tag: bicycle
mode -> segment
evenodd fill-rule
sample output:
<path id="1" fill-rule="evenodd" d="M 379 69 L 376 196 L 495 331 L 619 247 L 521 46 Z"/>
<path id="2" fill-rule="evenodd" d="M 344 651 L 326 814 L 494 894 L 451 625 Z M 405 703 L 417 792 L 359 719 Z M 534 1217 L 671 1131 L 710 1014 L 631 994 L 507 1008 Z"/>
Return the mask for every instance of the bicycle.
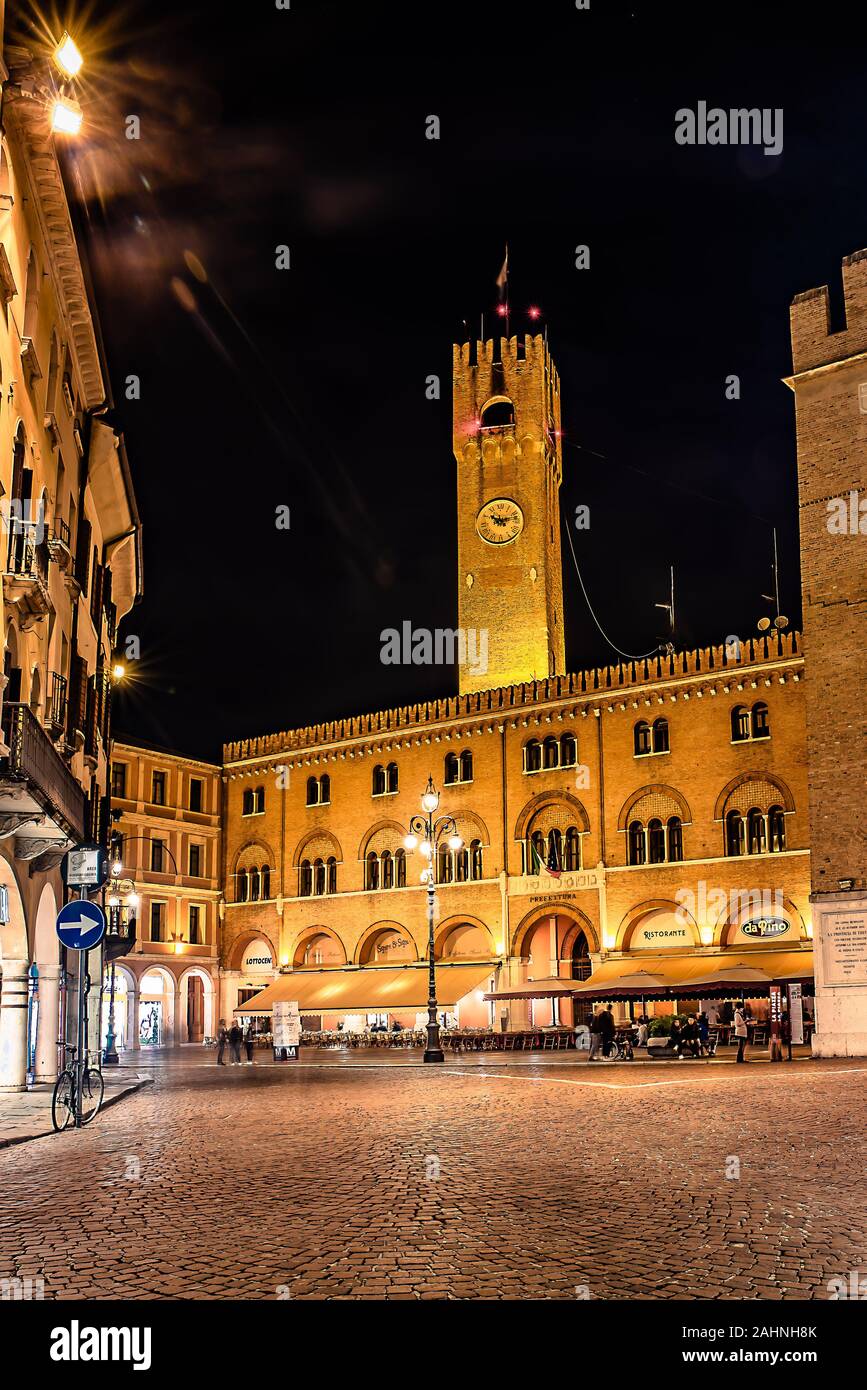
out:
<path id="1" fill-rule="evenodd" d="M 55 1083 L 52 1099 L 52 1121 L 55 1131 L 62 1132 L 76 1119 L 77 1103 L 77 1068 L 75 1060 L 76 1047 L 67 1044 L 65 1049 L 70 1059 Z M 104 1082 L 100 1069 L 86 1065 L 82 1078 L 80 1123 L 84 1126 L 93 1120 L 101 1107 L 104 1095 Z"/>

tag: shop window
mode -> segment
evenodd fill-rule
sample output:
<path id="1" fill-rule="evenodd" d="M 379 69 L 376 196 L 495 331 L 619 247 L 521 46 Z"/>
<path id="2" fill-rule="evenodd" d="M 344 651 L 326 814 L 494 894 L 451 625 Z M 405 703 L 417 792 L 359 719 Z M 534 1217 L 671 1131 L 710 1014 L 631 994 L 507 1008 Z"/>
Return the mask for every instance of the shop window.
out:
<path id="1" fill-rule="evenodd" d="M 743 818 L 738 810 L 730 810 L 726 817 L 726 854 L 731 857 L 743 856 L 745 849 L 745 830 Z"/>
<path id="2" fill-rule="evenodd" d="M 768 706 L 763 702 L 758 702 L 753 706 L 751 715 L 752 737 L 757 739 L 770 737 Z"/>
<path id="3" fill-rule="evenodd" d="M 731 729 L 732 741 L 741 741 L 748 740 L 750 736 L 750 714 L 746 707 L 738 705 L 734 707 L 731 713 Z"/>
<path id="4" fill-rule="evenodd" d="M 666 753 L 670 751 L 669 736 L 669 728 L 668 719 L 661 717 L 654 721 L 652 728 L 652 744 L 654 753 Z"/>
<path id="5" fill-rule="evenodd" d="M 770 852 L 783 852 L 786 848 L 785 819 L 783 807 L 779 805 L 774 805 L 769 808 L 768 815 L 768 844 Z"/>
<path id="6" fill-rule="evenodd" d="M 641 865 L 645 863 L 646 857 L 646 847 L 644 827 L 642 823 L 636 820 L 630 823 L 628 830 L 628 860 L 630 865 Z"/>

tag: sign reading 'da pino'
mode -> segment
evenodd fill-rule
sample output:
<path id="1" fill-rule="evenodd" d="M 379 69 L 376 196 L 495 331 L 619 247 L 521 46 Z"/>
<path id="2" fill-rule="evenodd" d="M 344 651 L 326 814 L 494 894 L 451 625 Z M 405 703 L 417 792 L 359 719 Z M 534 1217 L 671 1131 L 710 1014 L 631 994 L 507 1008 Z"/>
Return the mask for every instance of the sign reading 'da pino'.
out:
<path id="1" fill-rule="evenodd" d="M 741 924 L 739 929 L 741 934 L 749 938 L 769 939 L 779 937 L 786 933 L 790 928 L 790 923 L 784 919 L 773 917 L 752 919 Z"/>
<path id="2" fill-rule="evenodd" d="M 819 933 L 822 943 L 825 985 L 862 985 L 867 983 L 867 911 L 842 910 L 838 911 L 822 909 L 817 915 L 819 919 Z"/>

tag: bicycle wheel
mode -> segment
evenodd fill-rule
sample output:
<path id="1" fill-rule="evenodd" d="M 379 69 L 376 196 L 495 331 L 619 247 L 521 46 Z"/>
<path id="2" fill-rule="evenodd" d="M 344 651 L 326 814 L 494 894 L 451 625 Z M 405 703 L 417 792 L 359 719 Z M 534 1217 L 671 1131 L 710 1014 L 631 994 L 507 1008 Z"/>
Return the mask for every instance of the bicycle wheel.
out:
<path id="1" fill-rule="evenodd" d="M 55 1131 L 60 1132 L 64 1130 L 74 1118 L 74 1083 L 70 1072 L 63 1072 L 56 1081 L 52 1097 L 52 1121 Z"/>
<path id="2" fill-rule="evenodd" d="M 101 1106 L 104 1094 L 104 1082 L 101 1072 L 95 1068 L 89 1068 L 84 1075 L 82 1085 L 81 1110 L 81 1124 L 85 1125 L 91 1122 L 95 1117 Z"/>

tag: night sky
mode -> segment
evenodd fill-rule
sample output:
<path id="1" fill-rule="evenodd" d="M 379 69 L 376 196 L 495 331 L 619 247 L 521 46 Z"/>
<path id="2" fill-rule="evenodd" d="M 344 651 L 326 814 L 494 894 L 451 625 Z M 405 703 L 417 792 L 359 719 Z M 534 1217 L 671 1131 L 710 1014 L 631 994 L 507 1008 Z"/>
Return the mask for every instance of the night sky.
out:
<path id="1" fill-rule="evenodd" d="M 145 596 L 121 629 L 140 638 L 142 655 L 116 711 L 117 733 L 218 760 L 222 741 L 455 692 L 455 669 L 382 666 L 379 631 L 407 620 L 430 629 L 456 625 L 455 465 L 451 449 L 451 342 L 494 321 L 495 279 L 509 242 L 512 332 L 528 329 L 527 306 L 541 305 L 563 391 L 565 517 L 589 504 L 591 529 L 572 533 L 588 593 L 605 632 L 625 652 L 644 653 L 667 635 L 662 603 L 675 564 L 679 648 L 753 635 L 771 589 L 772 526 L 778 526 L 782 612 L 800 626 L 793 396 L 779 379 L 791 369 L 787 306 L 795 293 L 829 280 L 838 305 L 840 258 L 867 243 L 867 190 L 860 24 L 831 51 L 817 38 L 762 36 L 748 8 L 715 7 L 700 29 L 656 5 L 556 4 L 407 6 L 295 0 L 287 13 L 262 0 L 232 10 L 151 0 L 145 7 L 96 6 L 78 32 L 91 61 L 82 99 L 89 125 L 70 176 L 87 196 L 88 243 L 119 420 L 125 432 L 144 528 Z M 675 111 L 705 100 L 710 106 L 783 108 L 784 149 L 778 158 L 751 147 L 683 147 L 674 142 Z M 564 541 L 568 669 L 616 660 L 589 615 Z M 123 399 L 125 377 L 141 376 L 141 401 Z M 141 116 L 141 140 L 124 139 L 124 116 Z M 425 399 L 425 377 L 440 374 L 444 398 Z M 590 270 L 574 269 L 576 245 L 590 246 Z M 291 270 L 275 269 L 275 247 L 290 246 Z M 427 115 L 440 116 L 442 139 L 425 139 Z M 739 375 L 741 400 L 725 399 L 728 375 Z M 279 505 L 292 509 L 288 532 L 273 523 Z"/>

